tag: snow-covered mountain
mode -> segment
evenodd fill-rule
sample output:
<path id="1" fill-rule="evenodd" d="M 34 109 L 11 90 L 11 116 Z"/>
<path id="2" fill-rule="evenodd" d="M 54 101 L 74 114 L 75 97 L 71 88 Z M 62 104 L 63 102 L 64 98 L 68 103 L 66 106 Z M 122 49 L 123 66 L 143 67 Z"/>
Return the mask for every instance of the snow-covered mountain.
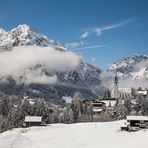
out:
<path id="1" fill-rule="evenodd" d="M 51 85 L 47 84 L 31 83 L 29 85 L 17 83 L 11 76 L 7 76 L 7 81 L 10 83 L 3 83 L 3 81 L 1 81 L 0 86 L 0 91 L 10 95 L 12 94 L 17 95 L 27 95 L 30 97 L 38 97 L 42 98 L 49 99 L 56 102 L 61 102 L 62 100 L 61 101 L 62 96 L 73 96 L 73 95 L 76 91 L 80 91 L 81 92 L 83 97 L 88 99 L 92 98 L 96 98 L 98 95 L 102 93 L 102 89 L 103 87 L 101 83 L 100 74 L 101 73 L 100 69 L 86 63 L 85 63 L 81 60 L 80 64 L 74 69 L 69 72 L 63 72 L 51 71 L 51 70 L 44 67 L 44 64 L 40 65 L 35 65 L 35 67 L 31 67 L 31 70 L 35 70 L 35 74 L 36 72 L 40 71 L 42 76 L 46 76 L 46 78 L 50 77 L 52 75 L 56 75 L 57 79 L 58 79 L 58 83 Z M 50 40 L 45 36 L 38 33 L 33 29 L 30 27 L 26 25 L 19 25 L 19 26 L 15 28 L 8 32 L 7 32 L 2 29 L 0 31 L 0 51 L 4 53 L 5 52 L 12 52 L 14 48 L 14 47 L 23 46 L 23 49 L 28 46 L 33 45 L 43 48 L 44 47 L 53 47 L 54 49 L 59 51 L 59 54 L 63 52 L 68 52 L 68 49 L 63 46 L 57 42 L 52 40 Z M 22 75 L 18 78 L 23 79 L 24 75 Z"/>
<path id="2" fill-rule="evenodd" d="M 106 71 L 110 72 L 114 72 L 112 73 L 118 72 L 118 76 L 122 79 L 129 79 L 138 80 L 142 79 L 143 80 L 148 79 L 148 55 L 141 55 L 135 54 L 137 55 L 132 55 L 134 56 L 119 59 L 118 61 L 110 65 L 109 69 Z"/>
<path id="3" fill-rule="evenodd" d="M 12 47 L 16 46 L 20 46 L 35 45 L 44 47 L 49 46 L 53 47 L 60 50 L 67 50 L 66 48 L 57 42 L 53 40 L 49 40 L 47 36 L 42 35 L 38 33 L 32 28 L 29 26 L 25 24 L 21 25 L 20 25 L 17 27 L 8 32 L 1 28 L 0 31 L 0 50 L 3 51 L 8 50 L 12 50 Z"/>

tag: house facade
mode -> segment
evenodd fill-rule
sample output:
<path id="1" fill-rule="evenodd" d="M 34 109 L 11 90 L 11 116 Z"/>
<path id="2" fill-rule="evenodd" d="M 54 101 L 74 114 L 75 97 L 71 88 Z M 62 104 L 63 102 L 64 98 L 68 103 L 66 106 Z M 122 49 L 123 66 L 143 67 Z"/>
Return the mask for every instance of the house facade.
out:
<path id="1" fill-rule="evenodd" d="M 42 117 L 40 116 L 25 116 L 25 127 L 38 126 L 40 126 L 42 121 Z"/>
<path id="2" fill-rule="evenodd" d="M 144 128 L 148 128 L 148 116 L 127 116 L 128 127 L 130 131 L 134 131 Z"/>

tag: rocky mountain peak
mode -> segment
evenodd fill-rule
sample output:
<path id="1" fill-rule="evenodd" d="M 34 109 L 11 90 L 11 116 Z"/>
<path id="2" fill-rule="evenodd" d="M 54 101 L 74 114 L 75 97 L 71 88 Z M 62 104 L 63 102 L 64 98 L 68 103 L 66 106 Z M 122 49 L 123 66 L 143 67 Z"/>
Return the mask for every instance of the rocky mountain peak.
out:
<path id="1" fill-rule="evenodd" d="M 19 25 L 19 26 L 15 28 L 10 31 L 12 33 L 10 34 L 17 35 L 18 36 L 22 34 L 26 34 L 26 35 L 30 33 L 34 33 L 34 30 L 29 26 L 25 24 L 21 24 L 23 25 Z"/>
<path id="2" fill-rule="evenodd" d="M 67 49 L 63 46 L 57 42 L 53 40 L 48 39 L 48 37 L 38 33 L 32 28 L 29 26 L 25 24 L 21 25 L 20 25 L 8 32 L 5 32 L 5 31 L 1 29 L 0 32 L 0 50 L 2 51 L 4 51 L 13 50 L 11 49 L 15 46 L 23 46 L 34 45 L 44 47 L 53 47 L 58 50 L 62 51 L 66 51 Z"/>

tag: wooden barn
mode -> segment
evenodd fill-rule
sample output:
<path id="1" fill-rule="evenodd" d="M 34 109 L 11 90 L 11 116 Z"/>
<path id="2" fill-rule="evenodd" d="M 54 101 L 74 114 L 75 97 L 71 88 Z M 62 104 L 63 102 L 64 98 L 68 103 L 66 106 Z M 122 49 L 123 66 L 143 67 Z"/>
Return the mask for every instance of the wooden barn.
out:
<path id="1" fill-rule="evenodd" d="M 25 127 L 38 126 L 40 126 L 42 121 L 42 117 L 40 116 L 25 116 Z"/>

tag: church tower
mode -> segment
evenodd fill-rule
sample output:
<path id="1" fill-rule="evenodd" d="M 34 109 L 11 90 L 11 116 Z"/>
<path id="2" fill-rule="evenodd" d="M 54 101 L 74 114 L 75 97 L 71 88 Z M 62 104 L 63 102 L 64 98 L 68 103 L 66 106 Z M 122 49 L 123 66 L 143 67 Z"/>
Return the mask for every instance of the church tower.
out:
<path id="1" fill-rule="evenodd" d="M 119 93 L 118 84 L 118 77 L 116 72 L 114 80 L 114 85 L 111 95 L 112 98 L 119 98 L 120 97 Z"/>

